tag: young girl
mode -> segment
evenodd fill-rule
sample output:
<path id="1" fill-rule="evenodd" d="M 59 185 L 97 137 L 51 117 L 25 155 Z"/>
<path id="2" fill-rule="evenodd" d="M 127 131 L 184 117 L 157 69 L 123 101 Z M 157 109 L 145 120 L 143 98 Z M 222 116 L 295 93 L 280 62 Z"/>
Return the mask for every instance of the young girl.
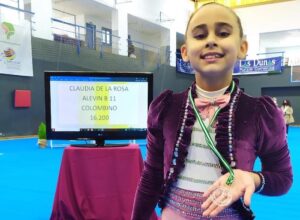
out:
<path id="1" fill-rule="evenodd" d="M 150 107 L 148 121 L 147 147 L 148 151 L 141 180 L 137 190 L 132 218 L 134 220 L 149 219 L 157 203 L 162 207 L 162 220 L 210 219 L 216 217 L 215 219 L 253 219 L 254 216 L 250 208 L 251 197 L 254 192 L 266 195 L 282 195 L 288 191 L 292 183 L 292 173 L 289 153 L 285 136 L 285 126 L 282 114 L 270 97 L 253 98 L 247 95 L 239 89 L 237 80 L 232 80 L 232 73 L 235 62 L 245 57 L 247 52 L 247 43 L 243 37 L 243 31 L 239 17 L 228 7 L 216 3 L 202 5 L 191 17 L 188 23 L 186 33 L 186 41 L 181 50 L 183 60 L 190 62 L 195 72 L 195 82 L 183 93 L 175 94 L 171 91 L 166 91 L 153 101 Z M 254 162 L 258 155 L 262 163 L 262 172 L 253 172 Z"/>

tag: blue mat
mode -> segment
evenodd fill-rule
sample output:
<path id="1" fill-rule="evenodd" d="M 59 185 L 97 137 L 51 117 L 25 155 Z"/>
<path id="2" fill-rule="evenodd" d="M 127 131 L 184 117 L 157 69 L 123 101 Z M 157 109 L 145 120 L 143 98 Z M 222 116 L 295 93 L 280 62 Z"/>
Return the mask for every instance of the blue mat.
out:
<path id="1" fill-rule="evenodd" d="M 64 148 L 59 147 L 42 149 L 37 146 L 37 139 L 32 138 L 27 139 L 5 140 L 0 141 L 0 219 L 11 220 L 45 220 L 49 219 L 51 213 L 61 159 Z M 291 220 L 300 218 L 300 214 L 298 210 L 298 199 L 300 195 L 300 180 L 299 176 L 300 168 L 300 149 L 296 143 L 299 143 L 300 133 L 300 128 L 291 127 L 288 139 L 292 160 L 294 175 L 294 182 L 292 188 L 287 195 L 276 197 L 270 197 L 255 195 L 252 201 L 252 208 L 256 214 L 257 220 L 280 219 L 287 219 Z M 146 155 L 146 142 L 143 140 L 137 142 L 141 148 L 143 159 Z M 256 170 L 260 166 L 259 161 L 256 164 Z"/>

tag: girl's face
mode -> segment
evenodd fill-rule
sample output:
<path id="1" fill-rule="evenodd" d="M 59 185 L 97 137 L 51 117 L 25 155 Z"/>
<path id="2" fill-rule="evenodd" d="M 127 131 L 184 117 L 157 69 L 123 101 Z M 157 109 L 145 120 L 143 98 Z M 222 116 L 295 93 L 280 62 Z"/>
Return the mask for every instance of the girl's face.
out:
<path id="1" fill-rule="evenodd" d="M 181 49 L 183 59 L 190 62 L 196 73 L 201 75 L 201 78 L 214 79 L 221 79 L 229 76 L 231 77 L 234 65 L 238 58 L 245 58 L 247 51 L 247 42 L 240 37 L 240 31 L 237 20 L 233 13 L 224 7 L 217 5 L 207 5 L 199 10 L 192 18 L 187 29 L 186 36 L 186 42 Z"/>

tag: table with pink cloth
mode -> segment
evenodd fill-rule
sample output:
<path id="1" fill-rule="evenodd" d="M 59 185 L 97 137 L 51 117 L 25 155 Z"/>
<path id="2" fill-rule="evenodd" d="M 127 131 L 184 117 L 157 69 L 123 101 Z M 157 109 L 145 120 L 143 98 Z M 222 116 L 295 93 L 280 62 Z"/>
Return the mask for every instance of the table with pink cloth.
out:
<path id="1" fill-rule="evenodd" d="M 91 219 L 96 220 L 129 220 L 131 215 L 135 193 L 143 167 L 143 163 L 140 150 L 138 144 L 131 144 L 125 147 L 86 148 L 76 147 L 69 147 L 65 148 L 61 164 L 51 217 L 51 220 L 86 220 Z M 154 212 L 152 220 L 156 220 L 157 218 Z"/>

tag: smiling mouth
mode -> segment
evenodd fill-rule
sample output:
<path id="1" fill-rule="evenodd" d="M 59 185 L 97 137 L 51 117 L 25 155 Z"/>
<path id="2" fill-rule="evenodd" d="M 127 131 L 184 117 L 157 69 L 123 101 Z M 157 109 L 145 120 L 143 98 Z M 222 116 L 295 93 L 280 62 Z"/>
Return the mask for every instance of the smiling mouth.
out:
<path id="1" fill-rule="evenodd" d="M 225 54 L 219 53 L 205 53 L 207 54 L 200 55 L 201 60 L 202 59 L 206 59 L 210 60 L 211 59 L 222 58 L 226 55 Z"/>

